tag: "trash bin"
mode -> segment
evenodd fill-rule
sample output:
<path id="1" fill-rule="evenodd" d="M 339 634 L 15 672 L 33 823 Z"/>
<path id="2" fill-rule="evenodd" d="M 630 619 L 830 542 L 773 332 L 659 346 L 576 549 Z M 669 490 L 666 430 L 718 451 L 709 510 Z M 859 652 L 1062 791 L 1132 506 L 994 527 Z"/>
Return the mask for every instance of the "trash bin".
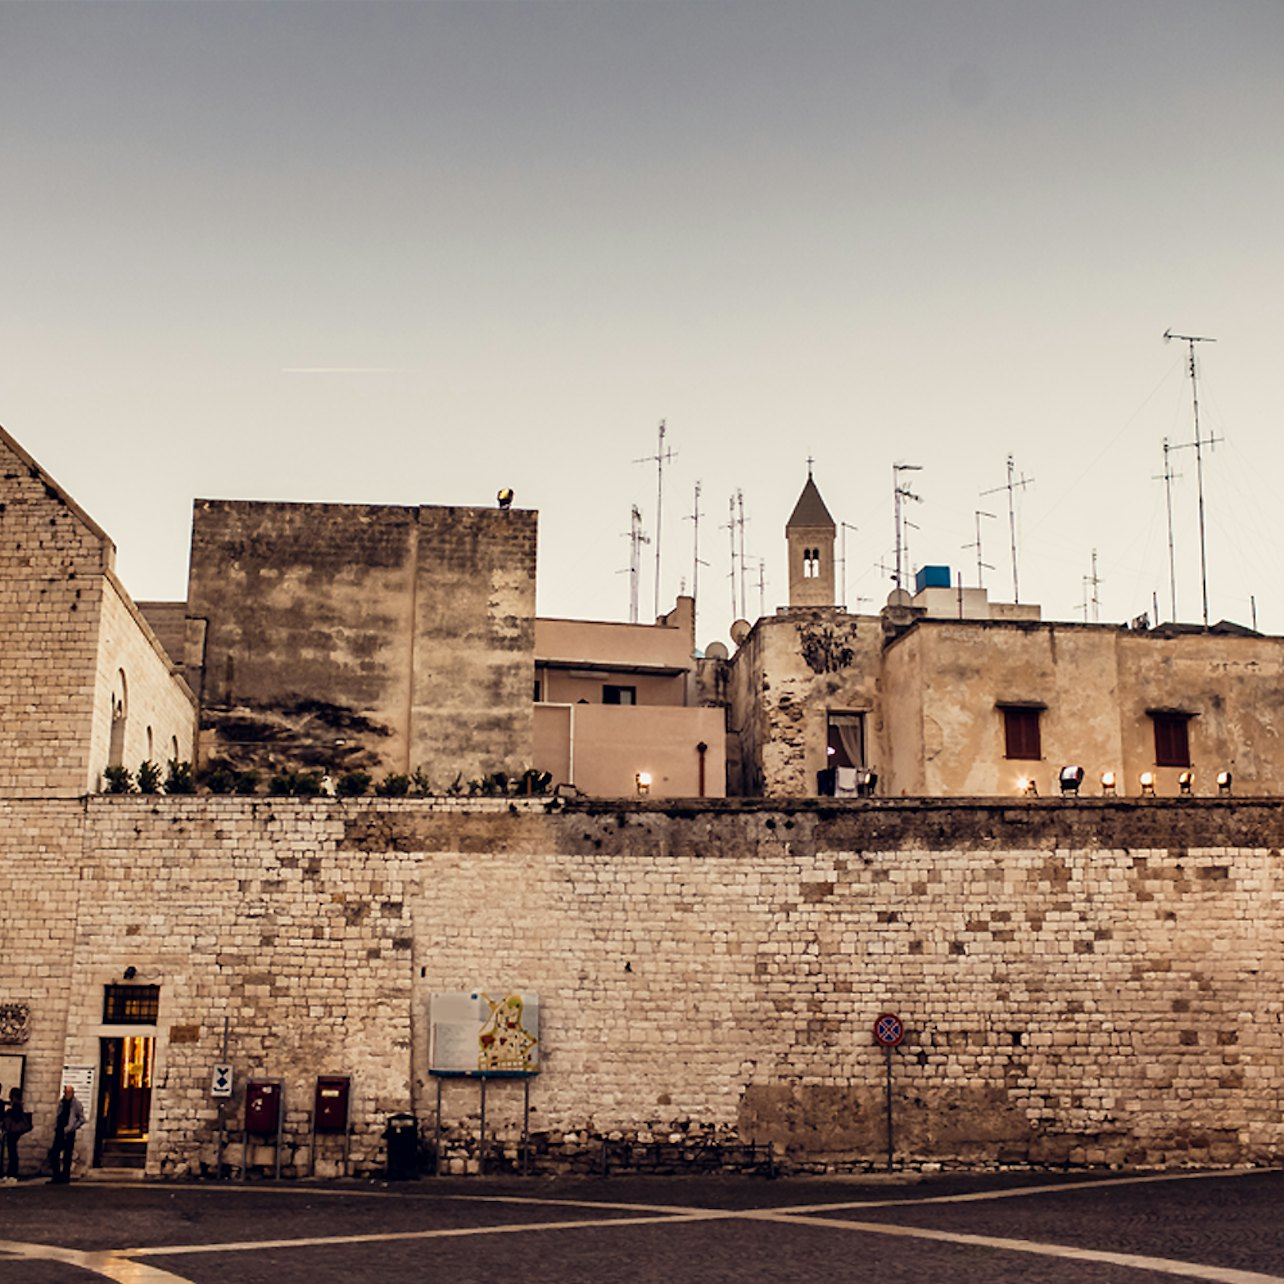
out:
<path id="1" fill-rule="evenodd" d="M 388 1180 L 410 1180 L 418 1177 L 418 1129 L 416 1116 L 408 1113 L 398 1113 L 389 1117 L 383 1136 L 387 1147 L 386 1175 Z"/>

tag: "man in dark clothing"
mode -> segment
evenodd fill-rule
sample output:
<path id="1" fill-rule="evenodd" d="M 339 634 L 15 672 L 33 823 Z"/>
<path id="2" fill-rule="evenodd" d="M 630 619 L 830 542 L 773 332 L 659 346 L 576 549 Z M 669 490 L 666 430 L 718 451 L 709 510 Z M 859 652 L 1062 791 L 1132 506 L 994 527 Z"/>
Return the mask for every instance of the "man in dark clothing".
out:
<path id="1" fill-rule="evenodd" d="M 64 1087 L 56 1118 L 54 1139 L 50 1152 L 50 1160 L 53 1173 L 51 1182 L 55 1184 L 67 1184 L 70 1178 L 76 1134 L 85 1121 L 84 1109 L 76 1097 L 73 1086 L 69 1084 Z"/>

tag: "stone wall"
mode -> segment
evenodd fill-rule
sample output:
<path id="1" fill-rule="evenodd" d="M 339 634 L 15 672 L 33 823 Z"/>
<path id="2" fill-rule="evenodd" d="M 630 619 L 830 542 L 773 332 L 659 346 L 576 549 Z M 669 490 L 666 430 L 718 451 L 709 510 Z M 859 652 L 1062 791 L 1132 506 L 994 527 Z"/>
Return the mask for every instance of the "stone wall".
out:
<path id="1" fill-rule="evenodd" d="M 0 793 L 75 795 L 89 787 L 88 745 L 103 578 L 115 555 L 110 541 L 21 447 L 0 429 L 0 624 L 3 636 L 0 659 Z"/>
<path id="2" fill-rule="evenodd" d="M 216 1113 L 207 1091 L 226 1016 L 238 1088 L 228 1118 L 239 1122 L 247 1074 L 285 1081 L 288 1172 L 304 1169 L 313 1079 L 322 1073 L 353 1076 L 356 1168 L 377 1163 L 386 1114 L 411 1107 L 431 1134 L 436 1085 L 427 1072 L 427 1001 L 435 990 L 526 989 L 540 994 L 543 1070 L 530 1089 L 538 1155 L 592 1150 L 602 1139 L 699 1135 L 766 1143 L 789 1165 L 853 1167 L 882 1161 L 884 1064 L 870 1031 L 880 1011 L 900 1013 L 909 1033 L 893 1060 L 899 1158 L 906 1163 L 1166 1164 L 1275 1161 L 1283 1151 L 1282 801 L 801 802 L 578 803 L 555 811 L 550 801 L 101 798 L 6 803 L 0 815 L 6 852 L 0 894 L 24 906 L 0 941 L 8 1000 L 33 1004 L 29 1094 L 39 1122 L 29 1153 L 48 1135 L 60 1064 L 96 1062 L 103 987 L 131 968 L 162 991 L 149 1169 L 198 1173 L 214 1162 Z M 477 1087 L 451 1084 L 443 1094 L 449 1158 L 476 1160 Z M 514 1085 L 492 1085 L 487 1127 L 512 1149 L 521 1098 Z"/>

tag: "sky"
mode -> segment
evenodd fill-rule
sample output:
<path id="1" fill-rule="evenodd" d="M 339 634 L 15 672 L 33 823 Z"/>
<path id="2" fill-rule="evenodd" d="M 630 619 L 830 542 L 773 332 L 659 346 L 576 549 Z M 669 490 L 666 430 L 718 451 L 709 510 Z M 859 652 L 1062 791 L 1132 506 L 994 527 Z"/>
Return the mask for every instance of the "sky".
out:
<path id="1" fill-rule="evenodd" d="M 1164 332 L 1198 335 L 1202 447 L 1209 615 L 1284 633 L 1283 381 L 1284 279 L 1284 6 L 1273 0 L 746 2 L 97 3 L 0 3 L 0 421 L 115 539 L 120 575 L 136 600 L 183 598 L 193 498 L 491 505 L 500 486 L 540 513 L 539 612 L 547 616 L 629 618 L 632 505 L 642 517 L 640 617 L 694 584 L 695 484 L 700 483 L 698 643 L 726 637 L 734 613 L 752 618 L 786 601 L 784 525 L 811 468 L 843 537 L 839 596 L 851 610 L 877 611 L 893 587 L 893 464 L 910 463 L 906 568 L 945 564 L 976 585 L 979 522 L 984 583 L 996 601 L 1014 597 L 1006 484 L 1012 456 L 1019 596 L 1058 620 L 1172 618 L 1165 492 L 1171 493 L 1178 619 L 1202 619 L 1194 430 L 1186 348 Z M 731 575 L 729 513 L 743 495 L 746 593 Z M 666 425 L 658 594 L 656 454 Z M 1165 437 L 1177 478 L 1163 484 Z"/>

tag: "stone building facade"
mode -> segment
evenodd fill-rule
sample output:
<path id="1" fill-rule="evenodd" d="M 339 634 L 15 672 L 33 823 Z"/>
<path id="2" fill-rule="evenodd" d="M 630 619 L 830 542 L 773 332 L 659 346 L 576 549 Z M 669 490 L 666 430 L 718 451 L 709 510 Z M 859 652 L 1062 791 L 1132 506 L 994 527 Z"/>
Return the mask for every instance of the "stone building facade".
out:
<path id="1" fill-rule="evenodd" d="M 194 697 L 114 573 L 115 548 L 107 536 L 12 437 L 0 429 L 0 619 L 4 627 L 0 652 L 0 793 L 27 796 L 75 796 L 100 789 L 105 767 L 192 759 L 196 717 Z"/>
<path id="2" fill-rule="evenodd" d="M 816 599 L 816 578 L 803 575 L 800 548 L 819 549 L 821 572 L 828 563 L 818 532 L 823 503 L 810 476 L 798 503 L 811 525 L 786 528 L 791 594 L 789 605 L 757 621 L 726 665 L 732 795 L 784 798 L 815 796 L 830 765 L 875 771 L 881 795 L 929 798 L 1011 796 L 1024 791 L 1056 792 L 1062 767 L 1082 766 L 1085 792 L 1101 793 L 1103 775 L 1112 773 L 1116 793 L 1138 795 L 1143 772 L 1158 795 L 1181 796 L 1184 772 L 1194 794 L 1215 794 L 1219 774 L 1228 773 L 1235 794 L 1272 796 L 1284 793 L 1284 640 L 1223 622 L 1208 629 L 1168 625 L 1153 628 L 1043 621 L 1036 606 L 990 602 L 984 590 L 924 586 L 916 595 L 896 592 L 878 615 L 857 615 Z"/>

